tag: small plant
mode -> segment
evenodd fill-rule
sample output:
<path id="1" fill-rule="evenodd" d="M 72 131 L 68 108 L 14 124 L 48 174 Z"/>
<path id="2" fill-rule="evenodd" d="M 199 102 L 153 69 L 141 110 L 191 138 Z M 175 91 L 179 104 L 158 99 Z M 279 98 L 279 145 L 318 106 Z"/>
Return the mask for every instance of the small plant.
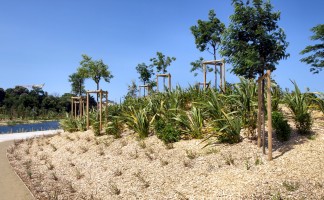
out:
<path id="1" fill-rule="evenodd" d="M 117 186 L 115 183 L 111 182 L 110 181 L 109 187 L 110 193 L 114 195 L 119 195 L 121 191 Z"/>
<path id="2" fill-rule="evenodd" d="M 76 175 L 76 177 L 78 180 L 84 177 L 84 174 L 77 168 L 75 169 Z"/>
<path id="3" fill-rule="evenodd" d="M 127 141 L 125 140 L 121 140 L 120 144 L 121 142 L 121 147 L 127 146 Z"/>
<path id="4" fill-rule="evenodd" d="M 74 141 L 74 138 L 69 135 L 66 135 L 65 138 L 70 141 Z"/>
<path id="5" fill-rule="evenodd" d="M 50 144 L 50 145 L 52 148 L 53 152 L 57 151 L 57 147 L 53 144 Z"/>
<path id="6" fill-rule="evenodd" d="M 138 152 L 136 148 L 134 153 L 130 153 L 130 155 L 133 159 L 137 159 L 138 157 Z"/>
<path id="7" fill-rule="evenodd" d="M 113 174 L 116 178 L 116 176 L 121 176 L 122 175 L 122 171 L 120 169 L 116 169 L 113 173 Z"/>
<path id="8" fill-rule="evenodd" d="M 164 166 L 168 165 L 170 163 L 166 160 L 161 158 L 160 161 L 161 165 Z"/>
<path id="9" fill-rule="evenodd" d="M 82 153 L 86 153 L 89 149 L 89 148 L 85 146 L 81 146 L 79 147 Z"/>
<path id="10" fill-rule="evenodd" d="M 292 192 L 298 190 L 299 186 L 299 183 L 297 182 L 292 182 L 284 181 L 282 185 L 284 186 L 286 190 Z"/>
<path id="11" fill-rule="evenodd" d="M 99 155 L 101 156 L 105 155 L 104 149 L 101 147 L 99 147 L 98 152 Z"/>
<path id="12" fill-rule="evenodd" d="M 310 140 L 315 140 L 316 138 L 316 136 L 317 135 L 313 134 L 306 137 Z"/>
<path id="13" fill-rule="evenodd" d="M 191 160 L 189 160 L 185 159 L 184 161 L 183 159 L 183 163 L 184 167 L 191 168 L 193 167 L 193 164 Z"/>
<path id="14" fill-rule="evenodd" d="M 88 142 L 92 141 L 91 140 L 91 137 L 90 136 L 86 136 L 84 139 Z"/>
<path id="15" fill-rule="evenodd" d="M 165 143 L 165 148 L 168 150 L 175 148 L 174 147 L 173 143 L 167 143 L 166 145 Z"/>
<path id="16" fill-rule="evenodd" d="M 73 186 L 72 182 L 68 182 L 67 186 L 69 191 L 72 193 L 73 193 L 77 192 L 75 188 Z"/>
<path id="17" fill-rule="evenodd" d="M 281 196 L 280 192 L 278 192 L 274 195 L 272 195 L 271 200 L 283 200 L 283 198 Z"/>
<path id="18" fill-rule="evenodd" d="M 142 140 L 138 142 L 138 145 L 141 147 L 139 148 L 145 149 L 146 148 L 146 144 L 145 141 Z"/>
<path id="19" fill-rule="evenodd" d="M 178 191 L 175 191 L 175 192 L 177 195 L 179 200 L 189 200 L 189 198 L 187 197 L 182 193 Z"/>
<path id="20" fill-rule="evenodd" d="M 215 154 L 219 153 L 221 151 L 219 149 L 215 148 L 212 148 L 208 149 L 205 153 L 206 155 Z"/>
<path id="21" fill-rule="evenodd" d="M 246 159 L 245 162 L 245 166 L 247 170 L 250 170 L 251 166 L 251 165 L 248 159 Z"/>
<path id="22" fill-rule="evenodd" d="M 276 136 L 279 141 L 288 141 L 290 137 L 291 133 L 291 129 L 287 121 L 286 119 L 285 121 L 283 114 L 280 112 L 274 111 L 276 112 L 272 112 L 272 123 L 274 128 L 276 132 Z"/>
<path id="23" fill-rule="evenodd" d="M 134 172 L 134 176 L 138 178 L 141 183 L 143 184 L 144 188 L 148 188 L 150 185 L 151 184 L 147 181 L 145 179 L 140 171 L 139 171 L 135 173 Z"/>
<path id="24" fill-rule="evenodd" d="M 28 160 L 23 163 L 23 164 L 26 168 L 27 170 L 31 168 L 32 162 L 31 158 L 30 160 L 29 158 Z"/>
<path id="25" fill-rule="evenodd" d="M 151 161 L 155 159 L 154 158 L 149 152 L 145 152 L 146 157 Z"/>
<path id="26" fill-rule="evenodd" d="M 29 155 L 30 153 L 30 148 L 28 146 L 25 150 L 26 155 Z"/>
<path id="27" fill-rule="evenodd" d="M 55 172 L 54 172 L 50 175 L 52 175 L 52 178 L 54 181 L 58 181 L 58 178 Z"/>
<path id="28" fill-rule="evenodd" d="M 53 170 L 54 168 L 54 166 L 50 161 L 47 166 L 47 167 L 49 170 Z"/>
<path id="29" fill-rule="evenodd" d="M 148 113 L 149 112 L 145 109 L 137 109 L 133 106 L 129 106 L 128 108 L 128 112 L 126 113 L 125 111 L 124 116 L 124 117 L 126 121 L 126 124 L 132 129 L 140 135 L 137 136 L 142 139 L 147 137 L 149 135 L 149 131 L 150 125 L 154 119 L 153 117 L 150 121 Z"/>
<path id="30" fill-rule="evenodd" d="M 29 179 L 32 179 L 32 171 L 29 169 L 27 169 L 27 175 Z"/>
<path id="31" fill-rule="evenodd" d="M 188 158 L 192 160 L 193 159 L 197 158 L 198 156 L 199 155 L 195 152 L 191 150 L 186 150 L 186 154 Z"/>
<path id="32" fill-rule="evenodd" d="M 232 155 L 230 152 L 228 155 L 222 154 L 223 157 L 225 161 L 226 166 L 227 165 L 234 165 L 234 158 L 233 160 Z"/>
<path id="33" fill-rule="evenodd" d="M 7 150 L 7 151 L 9 154 L 13 154 L 15 150 L 15 146 L 10 146 Z"/>
<path id="34" fill-rule="evenodd" d="M 41 160 L 45 160 L 45 162 L 48 158 L 48 155 L 46 154 L 41 154 L 39 158 Z"/>
<path id="35" fill-rule="evenodd" d="M 254 161 L 255 165 L 259 165 L 263 164 L 263 163 L 260 157 L 257 155 L 255 159 L 255 163 Z"/>

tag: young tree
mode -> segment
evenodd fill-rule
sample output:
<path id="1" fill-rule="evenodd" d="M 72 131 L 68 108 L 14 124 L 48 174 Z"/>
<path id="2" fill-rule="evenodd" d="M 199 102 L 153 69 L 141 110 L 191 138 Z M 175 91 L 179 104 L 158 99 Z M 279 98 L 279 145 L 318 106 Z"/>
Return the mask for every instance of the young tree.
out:
<path id="1" fill-rule="evenodd" d="M 128 91 L 126 97 L 127 99 L 127 97 L 136 98 L 138 90 L 137 86 L 134 80 L 133 79 L 130 85 L 128 85 Z"/>
<path id="2" fill-rule="evenodd" d="M 95 82 L 97 86 L 97 90 L 99 90 L 99 84 L 101 79 L 104 79 L 108 84 L 113 77 L 113 76 L 109 70 L 108 65 L 104 64 L 102 60 L 92 60 L 92 58 L 84 54 L 85 55 L 82 55 L 83 60 L 80 63 L 81 67 L 79 68 L 77 73 L 78 73 L 83 77 L 90 78 Z M 97 95 L 97 103 L 98 101 L 98 93 Z"/>
<path id="3" fill-rule="evenodd" d="M 69 76 L 69 81 L 71 84 L 71 90 L 73 94 L 77 95 L 82 96 L 83 93 L 85 93 L 85 89 L 84 84 L 85 77 L 84 77 L 79 73 L 74 73 L 70 75 Z"/>
<path id="4" fill-rule="evenodd" d="M 152 66 L 148 66 L 144 63 L 142 63 L 137 65 L 136 69 L 139 75 L 140 75 L 139 78 L 143 83 L 144 85 L 148 82 L 149 82 L 151 77 L 153 76 L 151 75 L 154 75 L 153 71 Z M 145 95 L 145 88 L 144 90 L 144 97 Z"/>
<path id="5" fill-rule="evenodd" d="M 209 13 L 208 21 L 198 20 L 198 25 L 192 26 L 190 29 L 195 38 L 195 42 L 197 49 L 198 49 L 202 52 L 207 50 L 207 51 L 213 55 L 214 60 L 216 60 L 216 52 L 219 47 L 221 43 L 221 37 L 225 29 L 225 25 L 217 18 L 215 13 L 214 10 L 210 10 Z M 215 64 L 215 70 L 214 68 L 215 76 L 215 87 L 217 87 L 217 69 Z"/>
<path id="6" fill-rule="evenodd" d="M 305 54 L 312 53 L 312 54 L 306 57 L 301 59 L 300 61 L 311 65 L 310 72 L 313 72 L 313 74 L 319 73 L 323 68 L 324 66 L 324 24 L 319 24 L 311 29 L 311 30 L 314 34 L 311 38 L 311 40 L 317 41 L 319 39 L 318 44 L 306 46 L 306 48 L 299 53 L 303 55 Z"/>
<path id="7" fill-rule="evenodd" d="M 265 70 L 275 70 L 279 60 L 285 59 L 290 55 L 286 53 L 286 49 L 288 46 L 288 42 L 286 42 L 286 36 L 283 30 L 277 26 L 280 18 L 280 12 L 273 12 L 273 7 L 269 1 L 257 0 L 252 0 L 252 5 L 248 0 L 245 4 L 242 0 L 233 0 L 235 12 L 230 18 L 231 22 L 224 34 L 222 45 L 221 54 L 226 57 L 228 62 L 232 63 L 233 67 L 232 71 L 237 75 L 247 78 L 255 78 L 257 75 L 262 76 L 265 72 Z"/>
<path id="8" fill-rule="evenodd" d="M 231 22 L 226 30 L 222 42 L 221 54 L 226 57 L 228 62 L 232 63 L 233 67 L 232 72 L 237 75 L 250 79 L 256 77 L 256 75 L 262 76 L 265 74 L 265 70 L 275 70 L 279 60 L 285 59 L 290 55 L 285 52 L 288 45 L 284 31 L 278 27 L 278 22 L 280 18 L 280 12 L 273 12 L 273 7 L 269 0 L 251 0 L 252 3 L 248 0 L 244 4 L 243 0 L 233 0 L 234 10 L 234 14 L 230 16 Z M 264 124 L 264 95 L 262 95 L 262 100 L 261 117 Z M 262 81 L 262 94 L 264 94 L 264 81 Z M 245 108 L 248 110 L 252 108 Z M 264 133 L 264 128 L 262 132 Z"/>
<path id="9" fill-rule="evenodd" d="M 150 61 L 152 62 L 151 66 L 155 66 L 157 70 L 157 72 L 160 72 L 164 74 L 167 73 L 167 67 L 171 65 L 172 62 L 176 60 L 176 58 L 175 57 L 171 57 L 163 55 L 163 53 L 159 52 L 156 53 L 157 57 L 155 58 L 151 58 Z M 163 79 L 163 85 L 165 85 L 165 76 Z"/>

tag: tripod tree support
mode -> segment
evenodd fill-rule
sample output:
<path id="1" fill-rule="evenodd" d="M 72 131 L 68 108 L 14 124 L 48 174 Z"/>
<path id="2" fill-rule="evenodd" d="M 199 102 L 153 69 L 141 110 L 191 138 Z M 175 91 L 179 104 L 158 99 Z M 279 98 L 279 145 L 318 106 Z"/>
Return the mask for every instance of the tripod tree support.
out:
<path id="1" fill-rule="evenodd" d="M 204 81 L 204 89 L 207 89 L 207 71 L 206 66 L 209 65 L 215 65 L 215 69 L 216 71 L 216 66 L 220 66 L 220 87 L 223 93 L 224 92 L 225 92 L 226 87 L 225 76 L 225 62 L 223 58 L 222 60 L 218 60 L 204 61 L 202 63 L 203 67 Z"/>
<path id="2" fill-rule="evenodd" d="M 99 94 L 100 98 L 99 105 L 99 116 L 100 128 L 100 132 L 102 129 L 102 108 L 104 103 L 105 109 L 105 116 L 106 114 L 105 120 L 107 120 L 108 108 L 108 91 L 98 90 L 94 90 L 92 91 L 88 91 L 86 92 L 87 106 L 87 129 L 89 129 L 89 94 L 94 93 Z M 107 99 L 105 100 L 107 101 L 103 102 L 103 98 Z"/>
<path id="3" fill-rule="evenodd" d="M 75 118 L 80 117 L 82 117 L 84 115 L 85 105 L 85 97 L 81 96 L 77 97 L 71 97 L 71 117 Z M 79 104 L 79 108 L 78 110 L 77 104 Z"/>
<path id="4" fill-rule="evenodd" d="M 159 78 L 160 77 L 167 77 L 168 79 L 168 89 L 171 90 L 171 74 L 170 73 L 168 74 L 157 74 L 156 76 L 157 90 L 158 92 L 159 88 L 159 80 L 158 82 Z"/>

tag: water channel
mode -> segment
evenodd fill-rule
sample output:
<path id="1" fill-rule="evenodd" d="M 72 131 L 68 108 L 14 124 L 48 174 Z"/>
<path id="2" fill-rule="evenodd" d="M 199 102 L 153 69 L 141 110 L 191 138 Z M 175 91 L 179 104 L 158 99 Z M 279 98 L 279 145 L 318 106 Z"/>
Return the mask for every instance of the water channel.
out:
<path id="1" fill-rule="evenodd" d="M 0 126 L 0 134 L 9 133 L 13 133 L 28 132 L 39 131 L 50 130 L 54 130 L 59 129 L 59 121 L 46 121 L 44 122 L 35 123 L 29 124 L 20 124 L 12 125 Z"/>

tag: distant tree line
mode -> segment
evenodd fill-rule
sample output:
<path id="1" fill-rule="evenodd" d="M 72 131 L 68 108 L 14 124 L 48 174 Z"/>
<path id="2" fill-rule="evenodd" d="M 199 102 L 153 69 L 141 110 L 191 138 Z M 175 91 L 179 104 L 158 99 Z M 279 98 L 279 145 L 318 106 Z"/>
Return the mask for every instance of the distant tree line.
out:
<path id="1" fill-rule="evenodd" d="M 2 88 L 0 88 L 0 120 L 7 119 L 11 120 L 16 119 L 23 119 L 21 120 L 30 119 L 56 119 L 64 116 L 66 112 L 71 112 L 71 98 L 74 94 L 66 93 L 61 96 L 55 95 L 50 95 L 46 92 L 41 89 L 37 88 L 30 90 L 24 87 L 17 86 L 14 88 L 9 88 L 5 90 Z M 95 98 L 91 98 L 91 105 L 95 105 L 96 103 L 94 99 Z"/>

